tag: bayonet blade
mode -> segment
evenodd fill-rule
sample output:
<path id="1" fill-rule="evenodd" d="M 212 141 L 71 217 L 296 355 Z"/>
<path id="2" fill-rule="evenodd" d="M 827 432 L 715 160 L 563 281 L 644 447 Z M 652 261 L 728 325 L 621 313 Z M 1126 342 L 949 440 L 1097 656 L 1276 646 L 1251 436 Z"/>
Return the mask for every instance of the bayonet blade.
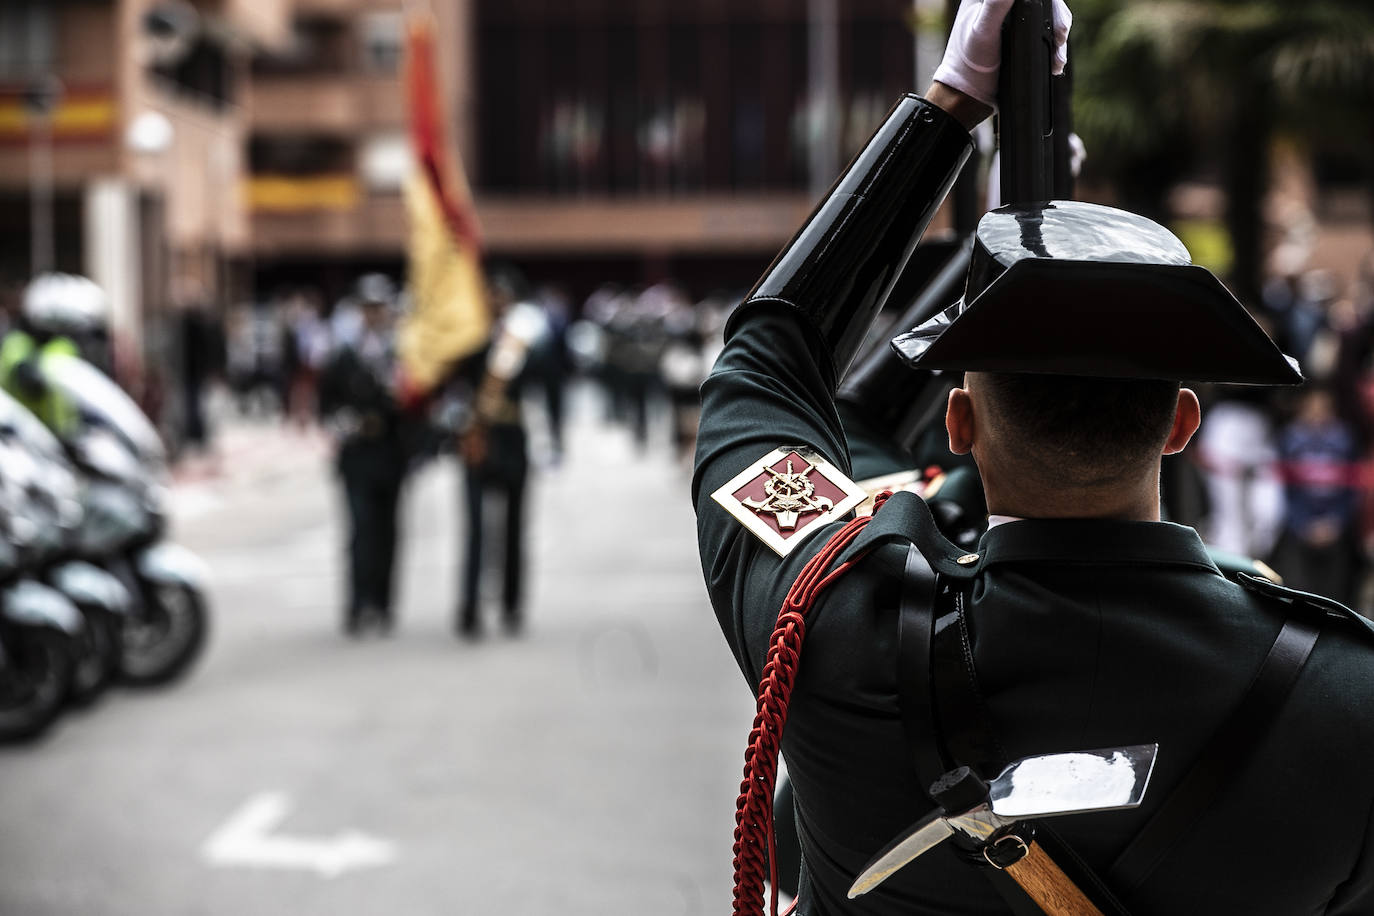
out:
<path id="1" fill-rule="evenodd" d="M 988 801 L 965 812 L 948 813 L 938 808 L 896 838 L 865 867 L 848 892 L 850 900 L 868 892 L 901 868 L 959 830 L 983 842 L 998 829 L 1024 819 L 1131 808 L 1142 802 L 1157 755 L 1157 743 L 1081 752 L 1027 757 L 1008 766 L 989 786 Z"/>
<path id="2" fill-rule="evenodd" d="M 911 861 L 949 837 L 953 832 L 942 812 L 937 809 L 901 834 L 869 863 L 854 882 L 848 892 L 848 898 L 852 899 L 868 892 Z"/>
<path id="3" fill-rule="evenodd" d="M 1023 819 L 1137 807 L 1143 799 L 1158 751 L 1157 743 L 1072 753 L 1052 754 L 1026 758 L 1009 765 L 990 785 L 989 801 L 993 812 L 1002 818 Z"/>

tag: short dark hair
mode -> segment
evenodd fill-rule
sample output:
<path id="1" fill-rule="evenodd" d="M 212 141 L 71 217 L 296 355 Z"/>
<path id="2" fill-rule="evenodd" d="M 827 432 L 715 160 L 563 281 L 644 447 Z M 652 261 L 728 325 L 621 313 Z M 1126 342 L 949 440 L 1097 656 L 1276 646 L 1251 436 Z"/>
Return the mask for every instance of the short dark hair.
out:
<path id="1" fill-rule="evenodd" d="M 1026 465 L 1035 476 L 1079 486 L 1106 485 L 1126 475 L 1158 456 L 1173 426 L 1180 382 L 1142 379 L 1093 378 L 1025 373 L 981 373 L 999 432 L 1016 446 L 1015 461 Z"/>

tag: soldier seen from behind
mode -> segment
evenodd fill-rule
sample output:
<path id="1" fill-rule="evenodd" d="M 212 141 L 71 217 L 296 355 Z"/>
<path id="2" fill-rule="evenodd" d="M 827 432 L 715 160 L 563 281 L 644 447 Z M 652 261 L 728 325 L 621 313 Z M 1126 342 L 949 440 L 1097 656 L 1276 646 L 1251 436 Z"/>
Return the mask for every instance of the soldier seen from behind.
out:
<path id="1" fill-rule="evenodd" d="M 520 390 L 528 376 L 538 371 L 548 338 L 548 322 L 541 307 L 523 300 L 522 282 L 510 272 L 497 271 L 489 278 L 488 289 L 493 321 L 491 344 L 459 365 L 454 382 L 460 401 L 469 405 L 466 423 L 459 437 L 458 452 L 465 473 L 465 545 L 455 629 L 462 638 L 473 639 L 483 634 L 482 585 L 485 558 L 490 556 L 489 533 L 499 532 L 501 564 L 500 619 L 508 633 L 519 632 L 524 620 L 524 503 L 530 461 Z M 487 514 L 488 501 L 500 504 L 496 519 Z"/>
<path id="2" fill-rule="evenodd" d="M 393 625 L 394 571 L 396 563 L 401 493 L 411 455 L 413 419 L 403 411 L 398 397 L 398 367 L 395 347 L 394 314 L 396 292 L 389 278 L 377 273 L 360 278 L 355 294 L 340 303 L 331 320 L 335 346 L 319 377 L 318 400 L 321 417 L 336 441 L 336 467 L 343 486 L 348 519 L 348 584 L 343 626 L 345 634 L 356 637 L 368 626 L 388 633 Z"/>
<path id="3" fill-rule="evenodd" d="M 1374 786 L 1366 772 L 1374 753 L 1374 625 L 1339 604 L 1217 567 L 1194 529 L 1160 521 L 1160 459 L 1183 449 L 1201 423 L 1198 399 L 1181 381 L 1293 386 L 1303 378 L 1227 290 L 1164 227 L 1124 211 L 1066 200 L 1017 204 L 988 213 L 978 225 L 963 300 L 893 341 L 914 372 L 964 373 L 943 412 L 950 450 L 975 458 L 990 528 L 970 549 L 948 541 L 922 497 L 905 491 L 881 500 L 871 519 L 847 520 L 866 495 L 856 484 L 833 394 L 890 288 L 972 149 L 969 133 L 996 105 L 1002 24 L 1012 0 L 964 0 L 945 57 L 925 98 L 906 96 L 730 319 L 723 352 L 705 384 L 693 490 L 703 572 L 719 625 L 759 704 L 737 810 L 735 914 L 762 912 L 772 853 L 771 795 L 779 747 L 794 785 L 802 860 L 796 914 L 987 914 L 1038 912 L 1010 866 L 1050 859 L 1078 884 L 1102 913 L 1374 913 Z M 1022 757 L 1158 744 L 1149 790 L 1139 807 L 1014 825 L 982 844 L 959 840 L 928 847 L 859 897 L 856 881 L 888 843 L 937 813 L 935 782 L 963 766 L 989 780 Z M 1059 68 L 1063 68 L 1068 11 L 1054 4 Z"/>

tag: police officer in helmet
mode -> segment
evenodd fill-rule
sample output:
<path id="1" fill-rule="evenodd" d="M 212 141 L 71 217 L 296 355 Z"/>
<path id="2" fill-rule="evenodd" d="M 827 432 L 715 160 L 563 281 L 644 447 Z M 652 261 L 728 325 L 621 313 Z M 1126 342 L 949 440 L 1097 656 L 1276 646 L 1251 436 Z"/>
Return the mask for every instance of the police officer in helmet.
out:
<path id="1" fill-rule="evenodd" d="M 24 290 L 19 325 L 6 335 L 0 346 L 0 376 L 6 389 L 60 435 L 75 421 L 74 405 L 44 381 L 41 363 L 45 357 L 61 354 L 81 357 L 107 374 L 113 375 L 113 363 L 109 333 L 110 307 L 108 296 L 98 284 L 84 276 L 53 272 L 34 277 Z"/>

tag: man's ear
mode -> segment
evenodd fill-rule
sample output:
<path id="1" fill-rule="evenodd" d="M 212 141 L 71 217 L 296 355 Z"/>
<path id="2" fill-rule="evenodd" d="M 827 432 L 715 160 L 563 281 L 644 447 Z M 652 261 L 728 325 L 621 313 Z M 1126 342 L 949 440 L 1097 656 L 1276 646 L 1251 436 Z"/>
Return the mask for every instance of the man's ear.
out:
<path id="1" fill-rule="evenodd" d="M 974 436 L 974 412 L 972 399 L 968 391 L 962 388 L 954 388 L 949 392 L 945 422 L 951 452 L 958 455 L 968 454 L 971 450 Z"/>
<path id="2" fill-rule="evenodd" d="M 1199 428 L 1201 420 L 1200 404 L 1196 395 L 1190 388 L 1180 388 L 1173 426 L 1162 451 L 1162 455 L 1172 455 L 1182 451 Z"/>

